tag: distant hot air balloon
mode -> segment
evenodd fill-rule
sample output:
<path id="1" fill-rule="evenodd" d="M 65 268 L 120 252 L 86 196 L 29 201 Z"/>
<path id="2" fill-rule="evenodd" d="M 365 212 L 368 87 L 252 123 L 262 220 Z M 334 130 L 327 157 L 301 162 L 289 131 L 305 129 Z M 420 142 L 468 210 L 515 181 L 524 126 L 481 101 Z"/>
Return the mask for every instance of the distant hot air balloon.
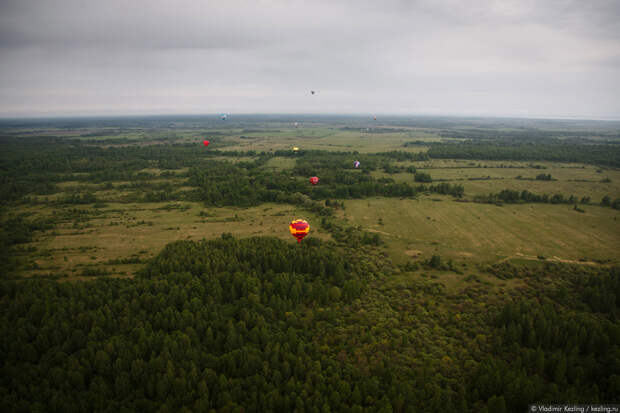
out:
<path id="1" fill-rule="evenodd" d="M 310 182 L 313 186 L 314 185 L 318 184 L 319 180 L 319 178 L 315 176 L 310 178 Z"/>
<path id="2" fill-rule="evenodd" d="M 210 141 L 208 140 L 204 140 L 203 143 L 203 144 L 206 148 L 210 143 Z"/>
<path id="3" fill-rule="evenodd" d="M 299 124 L 298 122 L 294 122 L 295 129 L 296 128 L 297 128 Z"/>
<path id="4" fill-rule="evenodd" d="M 354 168 L 358 168 L 360 166 L 360 162 L 358 161 L 354 161 Z"/>
<path id="5" fill-rule="evenodd" d="M 226 120 L 227 118 L 227 114 L 221 114 L 221 120 Z"/>
<path id="6" fill-rule="evenodd" d="M 291 234 L 296 238 L 299 244 L 303 238 L 308 234 L 310 227 L 306 221 L 302 219 L 293 220 L 289 226 L 289 230 Z"/>
<path id="7" fill-rule="evenodd" d="M 292 150 L 296 152 L 300 150 L 299 149 L 298 147 L 293 147 Z"/>
<path id="8" fill-rule="evenodd" d="M 312 90 L 310 91 L 313 96 L 315 93 L 315 92 L 316 91 Z"/>
<path id="9" fill-rule="evenodd" d="M 377 119 L 377 117 L 375 115 L 374 118 L 375 122 Z"/>

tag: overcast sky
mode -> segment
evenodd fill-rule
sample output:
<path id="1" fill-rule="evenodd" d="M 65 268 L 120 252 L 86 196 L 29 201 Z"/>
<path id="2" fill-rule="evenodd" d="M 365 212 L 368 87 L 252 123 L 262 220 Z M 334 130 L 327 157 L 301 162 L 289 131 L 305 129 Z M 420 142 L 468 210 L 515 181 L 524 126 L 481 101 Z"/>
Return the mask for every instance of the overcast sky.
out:
<path id="1" fill-rule="evenodd" d="M 495 1 L 491 0 L 443 1 L 432 0 L 270 1 L 265 0 L 125 1 L 0 0 L 0 117 L 33 116 L 235 113 L 331 113 L 480 115 L 507 116 L 620 118 L 620 1 L 586 0 L 571 1 L 539 0 Z"/>

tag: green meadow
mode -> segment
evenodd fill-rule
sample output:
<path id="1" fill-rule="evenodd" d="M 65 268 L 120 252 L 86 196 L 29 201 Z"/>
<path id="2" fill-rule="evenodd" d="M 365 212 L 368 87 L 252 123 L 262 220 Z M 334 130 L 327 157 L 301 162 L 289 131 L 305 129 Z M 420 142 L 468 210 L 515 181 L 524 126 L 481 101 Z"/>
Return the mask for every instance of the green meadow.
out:
<path id="1" fill-rule="evenodd" d="M 346 202 L 345 218 L 351 223 L 360 225 L 365 229 L 381 234 L 385 240 L 392 257 L 399 262 L 409 259 L 429 259 L 433 254 L 466 263 L 496 263 L 500 261 L 526 259 L 565 262 L 618 262 L 620 258 L 620 223 L 617 211 L 597 206 L 586 207 L 586 213 L 580 213 L 565 205 L 545 205 L 541 204 L 500 206 L 467 202 L 456 202 L 445 196 L 433 196 L 415 200 L 379 199 L 355 200 Z"/>
<path id="2" fill-rule="evenodd" d="M 122 127 L 97 127 L 85 124 L 75 128 L 11 128 L 7 130 L 25 144 L 33 137 L 53 136 L 57 139 L 74 140 L 86 150 L 157 150 L 161 160 L 140 159 L 143 166 L 128 175 L 128 179 L 91 179 L 92 172 L 77 170 L 54 178 L 55 190 L 47 193 L 30 192 L 28 198 L 37 205 L 6 205 L 5 214 L 27 214 L 30 219 L 59 220 L 54 228 L 38 232 L 32 241 L 23 246 L 37 251 L 26 258 L 29 264 L 21 273 L 29 276 L 59 271 L 71 278 L 80 278 L 84 268 L 106 266 L 105 275 L 130 276 L 169 242 L 186 239 L 211 239 L 225 232 L 241 237 L 265 235 L 288 239 L 287 226 L 291 219 L 304 216 L 312 225 L 311 237 L 330 239 L 329 231 L 321 228 L 322 216 L 299 205 L 269 202 L 249 207 L 209 205 L 191 198 L 196 189 L 188 179 L 191 168 L 200 168 L 223 162 L 244 167 L 267 155 L 257 170 L 269 174 L 292 174 L 307 152 L 348 153 L 347 163 L 363 155 L 377 160 L 369 172 L 364 166 L 349 173 L 366 173 L 374 180 L 419 186 L 409 168 L 431 176 L 432 182 L 425 185 L 449 184 L 463 186 L 464 192 L 460 199 L 422 191 L 414 197 L 372 197 L 360 199 L 332 198 L 346 207 L 331 218 L 342 225 L 357 227 L 380 236 L 384 243 L 383 248 L 396 263 L 421 262 L 437 255 L 465 265 L 520 260 L 579 263 L 589 265 L 618 262 L 620 247 L 618 210 L 599 205 L 606 195 L 612 201 L 620 196 L 620 170 L 612 166 L 575 162 L 553 162 L 542 160 L 439 159 L 409 160 L 382 158 L 376 154 L 392 152 L 423 155 L 433 144 L 465 141 L 472 131 L 469 120 L 446 127 L 434 126 L 432 120 L 419 125 L 387 119 L 302 119 L 296 128 L 292 117 L 290 122 L 221 122 L 192 120 L 164 126 L 130 122 Z M 589 199 L 578 211 L 568 204 L 557 205 L 524 203 L 499 206 L 473 202 L 477 196 L 497 193 L 506 189 Z M 86 192 L 96 197 L 98 204 L 73 205 L 63 202 Z M 147 189 L 159 196 L 164 192 L 175 199 L 158 202 L 144 194 Z M 520 133 L 518 128 L 490 127 L 498 133 Z M 545 125 L 540 133 L 562 135 L 566 129 L 555 130 Z M 591 133 L 591 143 L 610 133 L 604 130 Z M 309 186 L 306 176 L 293 176 L 296 183 Z M 321 181 L 315 190 L 320 191 L 325 182 L 320 169 L 314 169 Z M 301 148 L 297 156 L 289 156 L 294 146 Z M 211 139 L 208 149 L 201 145 L 202 139 Z M 386 173 L 385 164 L 400 169 Z M 541 174 L 550 175 L 550 180 L 537 179 Z M 166 148 L 174 149 L 166 162 Z M 78 215 L 66 211 L 78 208 Z"/>
<path id="3" fill-rule="evenodd" d="M 35 268 L 25 272 L 25 275 L 32 276 L 57 272 L 67 275 L 71 279 L 89 279 L 81 274 L 90 269 L 112 276 L 130 276 L 148 259 L 157 255 L 166 244 L 180 240 L 196 240 L 217 238 L 223 233 L 229 233 L 236 237 L 271 236 L 295 243 L 288 230 L 289 222 L 301 216 L 312 222 L 312 236 L 322 239 L 330 239 L 329 234 L 322 230 L 318 218 L 293 206 L 274 204 L 264 204 L 259 207 L 247 208 L 208 208 L 192 202 L 161 203 L 109 203 L 103 208 L 80 208 L 79 217 L 58 224 L 53 230 L 41 232 L 33 242 L 24 244 L 24 248 L 34 248 L 37 252 L 30 257 Z M 50 217 L 52 212 L 62 214 L 63 210 L 53 211 L 49 208 L 28 208 L 23 211 L 34 217 Z"/>

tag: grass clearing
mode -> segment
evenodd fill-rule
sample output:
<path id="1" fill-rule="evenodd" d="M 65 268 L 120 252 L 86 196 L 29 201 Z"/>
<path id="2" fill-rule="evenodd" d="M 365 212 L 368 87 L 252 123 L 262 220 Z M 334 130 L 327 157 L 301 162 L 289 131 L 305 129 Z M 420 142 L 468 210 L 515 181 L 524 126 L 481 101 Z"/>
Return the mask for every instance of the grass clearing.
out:
<path id="1" fill-rule="evenodd" d="M 539 194 L 545 193 L 549 194 L 560 193 L 567 196 L 572 194 L 580 198 L 586 196 L 591 198 L 591 202 L 598 203 L 604 195 L 608 195 L 613 199 L 620 197 L 620 170 L 608 169 L 601 169 L 595 166 L 582 164 L 549 162 L 525 162 L 470 160 L 445 160 L 441 159 L 422 162 L 397 163 L 402 166 L 408 166 L 412 164 L 421 172 L 430 174 L 434 182 L 441 181 L 463 185 L 466 197 L 498 192 L 504 189 L 525 190 Z M 375 171 L 372 176 L 379 177 L 388 177 L 393 179 L 397 182 L 413 182 L 413 176 L 409 174 L 386 174 L 380 171 Z M 534 179 L 540 174 L 550 174 L 553 180 L 549 181 L 543 181 Z M 539 165 L 546 169 L 537 169 L 527 165 Z"/>
<path id="2" fill-rule="evenodd" d="M 138 257 L 142 260 L 154 256 L 169 242 L 188 239 L 195 240 L 216 238 L 226 231 L 239 238 L 266 235 L 279 237 L 290 242 L 295 242 L 288 232 L 288 225 L 294 218 L 303 217 L 310 222 L 312 229 L 309 236 L 328 240 L 329 234 L 320 228 L 320 219 L 291 205 L 267 204 L 250 208 L 207 208 L 197 203 L 184 202 L 128 204 L 111 203 L 97 211 L 100 215 L 95 215 L 95 209 L 80 206 L 93 212 L 78 221 L 59 223 L 55 229 L 40 234 L 37 240 L 24 246 L 38 248 L 33 258 L 39 268 L 27 271 L 25 275 L 44 274 L 51 270 L 68 274 L 72 278 L 81 274 L 85 268 L 105 269 L 116 275 L 130 274 L 138 268 L 140 264 L 109 264 L 110 261 Z M 31 208 L 30 212 L 42 217 L 52 213 L 45 208 Z"/>
<path id="3" fill-rule="evenodd" d="M 435 195 L 431 197 L 422 197 L 418 200 L 377 198 L 345 201 L 346 208 L 345 215 L 351 223 L 359 224 L 365 229 L 382 235 L 395 262 L 405 262 L 413 258 L 417 260 L 428 259 L 434 254 L 460 262 L 492 263 L 505 259 L 541 256 L 545 258 L 576 261 L 582 259 L 620 261 L 620 223 L 617 210 L 595 206 L 585 206 L 586 213 L 577 213 L 569 205 L 527 204 L 498 206 L 486 204 L 456 202 L 449 198 Z"/>

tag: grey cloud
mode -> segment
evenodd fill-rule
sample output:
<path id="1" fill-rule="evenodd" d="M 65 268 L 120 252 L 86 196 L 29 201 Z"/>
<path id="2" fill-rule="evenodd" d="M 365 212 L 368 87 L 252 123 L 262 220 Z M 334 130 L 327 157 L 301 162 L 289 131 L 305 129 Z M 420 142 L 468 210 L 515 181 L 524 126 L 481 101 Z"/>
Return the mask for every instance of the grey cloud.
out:
<path id="1" fill-rule="evenodd" d="M 417 111 L 498 114 L 617 116 L 620 112 L 620 55 L 617 24 L 620 3 L 613 1 L 554 1 L 445 0 L 329 1 L 325 0 L 193 1 L 38 1 L 0 1 L 0 116 L 95 113 L 198 113 L 228 111 L 261 112 L 345 112 L 408 113 Z M 320 91 L 312 100 L 307 97 L 309 88 Z"/>

